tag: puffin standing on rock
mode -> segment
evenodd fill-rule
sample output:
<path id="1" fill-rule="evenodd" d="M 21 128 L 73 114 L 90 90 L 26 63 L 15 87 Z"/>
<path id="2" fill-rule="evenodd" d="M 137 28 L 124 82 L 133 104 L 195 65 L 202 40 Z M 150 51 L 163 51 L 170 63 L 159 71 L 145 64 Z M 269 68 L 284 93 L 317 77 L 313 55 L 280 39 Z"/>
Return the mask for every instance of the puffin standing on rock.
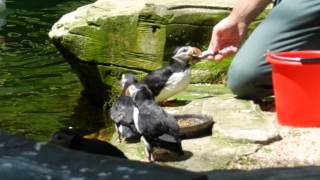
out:
<path id="1" fill-rule="evenodd" d="M 150 72 L 142 81 L 143 84 L 146 84 L 153 94 L 156 102 L 161 103 L 163 102 L 172 96 L 185 89 L 188 85 L 191 79 L 191 72 L 190 68 L 191 64 L 195 64 L 200 60 L 201 52 L 198 48 L 189 46 L 184 46 L 176 49 L 170 65 L 163 68 Z"/>
<path id="2" fill-rule="evenodd" d="M 115 122 L 115 127 L 116 131 L 118 134 L 118 141 L 121 142 L 123 136 L 127 142 L 133 142 L 140 141 L 141 136 L 138 132 L 134 125 L 133 118 L 133 102 L 132 98 L 125 95 L 125 93 L 130 85 L 137 82 L 134 75 L 129 73 L 127 74 L 122 74 L 121 82 L 122 90 L 121 94 L 119 97 L 112 105 L 110 112 L 111 119 Z"/>
<path id="3" fill-rule="evenodd" d="M 150 162 L 154 161 L 154 158 L 152 154 L 154 148 L 159 148 L 167 150 L 178 155 L 184 155 L 182 148 L 180 136 L 179 127 L 175 119 L 164 111 L 154 100 L 154 96 L 146 84 L 133 84 L 128 87 L 127 92 L 128 96 L 132 97 L 134 104 L 133 117 L 134 123 L 138 131 L 142 136 L 145 146 L 145 148 L 148 160 Z"/>

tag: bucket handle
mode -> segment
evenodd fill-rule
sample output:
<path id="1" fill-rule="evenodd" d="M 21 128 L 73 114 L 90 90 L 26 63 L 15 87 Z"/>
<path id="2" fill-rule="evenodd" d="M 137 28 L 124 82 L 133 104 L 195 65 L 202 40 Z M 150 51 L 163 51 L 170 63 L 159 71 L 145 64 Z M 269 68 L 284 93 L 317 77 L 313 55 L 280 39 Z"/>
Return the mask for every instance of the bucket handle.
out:
<path id="1" fill-rule="evenodd" d="M 273 54 L 272 54 L 270 50 L 267 50 L 266 55 L 272 57 L 272 58 L 281 60 L 290 61 L 305 63 L 320 63 L 320 58 L 300 58 L 288 57 L 284 57 Z"/>

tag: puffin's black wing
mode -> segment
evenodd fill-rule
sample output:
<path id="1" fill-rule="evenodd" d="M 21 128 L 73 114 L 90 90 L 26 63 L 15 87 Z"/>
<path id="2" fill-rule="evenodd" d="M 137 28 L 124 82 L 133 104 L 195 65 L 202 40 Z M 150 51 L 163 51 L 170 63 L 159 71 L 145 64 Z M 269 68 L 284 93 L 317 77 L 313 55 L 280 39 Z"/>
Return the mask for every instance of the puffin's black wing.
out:
<path id="1" fill-rule="evenodd" d="M 147 102 L 142 104 L 139 108 L 139 120 L 138 124 L 142 135 L 151 146 L 156 147 L 164 148 L 170 150 L 179 154 L 183 154 L 183 153 L 179 131 L 179 127 L 176 122 L 174 118 L 165 112 L 161 107 L 154 103 Z"/>
<path id="2" fill-rule="evenodd" d="M 122 125 L 122 130 L 121 135 L 125 138 L 139 137 L 137 136 L 141 137 L 140 136 L 136 129 L 134 125 L 134 123 L 133 123 L 128 126 Z"/>
<path id="3" fill-rule="evenodd" d="M 177 128 L 170 123 L 175 123 L 177 122 L 172 122 L 168 119 L 168 115 L 161 107 L 154 103 L 144 103 L 143 105 L 139 107 L 139 127 L 143 136 L 144 136 L 152 138 L 157 138 L 165 134 L 174 135 L 179 134 L 179 128 L 177 125 Z"/>
<path id="4" fill-rule="evenodd" d="M 171 143 L 178 143 L 179 141 L 180 140 L 175 137 L 169 134 L 164 134 L 158 137 L 159 140 Z"/>
<path id="5" fill-rule="evenodd" d="M 157 96 L 165 85 L 166 85 L 167 81 L 174 72 L 172 67 L 171 66 L 167 66 L 167 67 L 150 72 L 142 81 L 142 83 L 146 84 L 148 87 L 152 92 L 154 96 Z"/>
<path id="6" fill-rule="evenodd" d="M 113 104 L 110 110 L 110 115 L 114 122 L 118 124 L 121 124 L 129 126 L 129 125 L 133 123 L 133 101 L 131 97 L 125 96 L 123 93 Z"/>
<path id="7" fill-rule="evenodd" d="M 170 150 L 171 151 L 182 155 L 184 154 L 181 143 L 181 140 L 174 137 L 170 135 L 166 134 L 163 135 L 155 139 L 148 139 L 148 142 L 155 147 L 158 147 Z"/>

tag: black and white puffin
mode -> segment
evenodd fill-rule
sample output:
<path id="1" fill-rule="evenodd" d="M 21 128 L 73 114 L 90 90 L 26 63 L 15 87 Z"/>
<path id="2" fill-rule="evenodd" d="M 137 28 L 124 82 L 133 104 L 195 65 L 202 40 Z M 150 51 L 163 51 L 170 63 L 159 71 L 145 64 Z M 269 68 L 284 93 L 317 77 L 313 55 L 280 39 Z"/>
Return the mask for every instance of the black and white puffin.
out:
<path id="1" fill-rule="evenodd" d="M 116 147 L 111 144 L 110 143 L 98 140 L 84 138 L 78 135 L 69 129 L 61 129 L 53 134 L 49 143 L 56 144 L 63 147 L 85 152 L 90 153 L 104 155 L 127 159 L 123 152 Z"/>
<path id="2" fill-rule="evenodd" d="M 145 148 L 148 160 L 150 162 L 154 161 L 152 153 L 155 148 L 159 148 L 163 149 L 168 150 L 173 153 L 179 155 L 183 155 L 184 153 L 182 148 L 180 136 L 179 127 L 176 120 L 172 116 L 168 114 L 154 101 L 154 97 L 151 91 L 146 84 L 133 84 L 128 87 L 127 95 L 133 98 L 134 104 L 134 108 L 133 117 L 134 123 L 138 131 L 142 136 L 145 146 Z"/>
<path id="3" fill-rule="evenodd" d="M 172 96 L 186 88 L 190 82 L 191 78 L 191 72 L 190 68 L 191 64 L 194 64 L 200 60 L 201 51 L 198 48 L 189 46 L 184 46 L 176 49 L 172 58 L 172 62 L 167 66 L 163 68 L 150 72 L 142 81 L 142 83 L 147 85 L 154 95 L 155 97 L 155 101 L 159 103 L 163 102 Z"/>
<path id="4" fill-rule="evenodd" d="M 121 81 L 122 90 L 121 94 L 117 100 L 113 103 L 111 108 L 110 109 L 110 115 L 111 119 L 115 122 L 115 128 L 118 134 L 118 139 L 120 143 L 122 139 L 122 137 L 128 142 L 135 142 L 140 141 L 141 136 L 137 131 L 134 125 L 133 118 L 133 102 L 132 98 L 125 95 L 125 93 L 128 87 L 132 84 L 137 82 L 134 75 L 132 74 L 126 73 L 128 74 L 122 74 Z"/>

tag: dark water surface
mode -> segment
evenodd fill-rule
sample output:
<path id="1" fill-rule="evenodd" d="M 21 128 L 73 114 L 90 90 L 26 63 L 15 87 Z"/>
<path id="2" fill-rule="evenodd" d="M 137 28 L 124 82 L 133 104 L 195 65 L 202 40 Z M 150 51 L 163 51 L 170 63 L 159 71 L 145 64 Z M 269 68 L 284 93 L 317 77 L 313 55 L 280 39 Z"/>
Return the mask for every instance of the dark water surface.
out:
<path id="1" fill-rule="evenodd" d="M 82 88 L 77 76 L 73 73 L 70 67 L 52 44 L 48 36 L 51 26 L 64 14 L 73 10 L 82 5 L 93 2 L 93 0 L 12 0 L 7 2 L 7 9 L 5 12 L 5 25 L 0 28 L 1 41 L 0 46 L 0 129 L 15 134 L 19 134 L 37 140 L 47 140 L 54 131 L 64 127 L 72 126 L 81 131 L 93 132 L 100 128 L 104 123 L 100 109 L 89 105 L 84 98 L 80 96 Z"/>

